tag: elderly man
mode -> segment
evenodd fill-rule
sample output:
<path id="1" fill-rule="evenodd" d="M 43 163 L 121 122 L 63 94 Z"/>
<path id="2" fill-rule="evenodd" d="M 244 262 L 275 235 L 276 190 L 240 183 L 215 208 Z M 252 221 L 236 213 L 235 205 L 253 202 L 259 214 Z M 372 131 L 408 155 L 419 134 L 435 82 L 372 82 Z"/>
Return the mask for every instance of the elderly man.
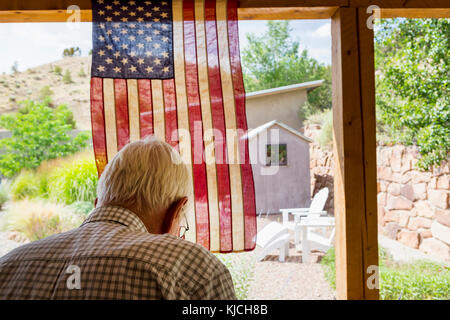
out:
<path id="1" fill-rule="evenodd" d="M 236 299 L 230 272 L 214 255 L 201 246 L 182 239 L 187 228 L 186 209 L 190 186 L 189 172 L 178 154 L 165 142 L 153 137 L 128 144 L 118 153 L 106 167 L 98 183 L 98 201 L 96 207 L 79 228 L 21 246 L 0 259 L 0 299 Z"/>

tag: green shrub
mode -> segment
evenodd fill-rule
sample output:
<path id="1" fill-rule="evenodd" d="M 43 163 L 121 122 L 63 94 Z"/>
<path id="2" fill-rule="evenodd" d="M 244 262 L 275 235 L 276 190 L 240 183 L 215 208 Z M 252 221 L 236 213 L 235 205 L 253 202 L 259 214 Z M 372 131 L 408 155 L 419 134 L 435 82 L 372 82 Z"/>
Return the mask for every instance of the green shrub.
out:
<path id="1" fill-rule="evenodd" d="M 11 193 L 13 201 L 21 200 L 27 198 L 34 198 L 40 195 L 40 180 L 34 171 L 28 170 L 22 170 L 20 174 L 16 177 L 12 183 L 11 188 Z"/>
<path id="2" fill-rule="evenodd" d="M 326 115 L 325 121 L 322 125 L 320 134 L 318 137 L 318 142 L 321 147 L 325 149 L 330 149 L 332 146 L 333 140 L 333 120 L 332 113 L 330 110 Z"/>
<path id="3" fill-rule="evenodd" d="M 387 300 L 393 299 L 418 300 L 439 299 L 450 300 L 450 270 L 448 267 L 431 262 L 418 260 L 411 263 L 397 263 L 392 261 L 392 259 L 383 248 L 380 248 L 379 259 L 379 270 L 380 298 Z M 332 287 L 335 288 L 335 252 L 333 247 L 327 253 L 321 261 L 326 277 Z"/>
<path id="4" fill-rule="evenodd" d="M 94 204 L 93 202 L 85 201 L 77 201 L 68 206 L 68 208 L 74 212 L 79 214 L 83 216 L 83 217 L 87 217 L 90 212 L 94 209 Z"/>
<path id="5" fill-rule="evenodd" d="M 10 187 L 8 182 L 2 181 L 0 185 L 0 210 L 2 210 L 4 205 L 9 199 L 9 189 Z"/>
<path id="6" fill-rule="evenodd" d="M 73 80 L 72 80 L 70 71 L 67 69 L 63 77 L 63 81 L 65 84 L 69 84 L 73 82 Z"/>
<path id="7" fill-rule="evenodd" d="M 32 169 L 37 167 L 45 160 L 61 157 L 75 153 L 86 146 L 86 142 L 89 137 L 87 133 L 83 132 L 73 138 L 69 133 L 73 128 L 73 120 L 72 113 L 66 106 L 62 105 L 57 108 L 50 108 L 48 100 L 40 102 L 27 101 L 23 102 L 23 111 L 11 114 L 4 114 L 0 116 L 0 127 L 12 131 L 12 136 L 0 140 L 0 147 L 3 152 L 0 156 L 0 172 L 7 177 L 13 177 L 23 169 Z"/>
<path id="8" fill-rule="evenodd" d="M 82 223 L 83 219 L 79 215 L 74 213 L 61 204 L 49 203 L 42 200 L 25 200 L 14 202 L 6 213 L 2 218 L 2 226 L 3 231 L 16 232 L 28 240 L 33 241 L 41 239 L 57 233 L 64 232 L 77 227 Z"/>
<path id="9" fill-rule="evenodd" d="M 40 100 L 44 100 L 46 98 L 50 98 L 54 93 L 50 88 L 50 87 L 51 86 L 47 85 L 43 87 L 42 87 L 39 94 Z"/>
<path id="10" fill-rule="evenodd" d="M 49 199 L 69 204 L 79 201 L 85 201 L 94 203 L 96 196 L 96 192 L 98 177 L 95 161 L 92 155 L 84 153 L 65 160 L 64 164 L 54 170 L 49 178 L 49 183 L 48 187 L 49 191 Z"/>
<path id="11" fill-rule="evenodd" d="M 252 251 L 251 253 L 237 253 L 219 254 L 215 254 L 218 259 L 228 268 L 232 277 L 236 295 L 237 299 L 241 300 L 245 300 L 247 297 L 254 271 L 255 263 L 256 259 Z"/>
<path id="12" fill-rule="evenodd" d="M 83 68 L 81 68 L 78 74 L 79 77 L 86 77 L 87 76 L 86 73 L 85 73 Z"/>
<path id="13" fill-rule="evenodd" d="M 62 75 L 62 68 L 59 66 L 55 66 L 53 70 L 54 73 L 58 75 Z"/>

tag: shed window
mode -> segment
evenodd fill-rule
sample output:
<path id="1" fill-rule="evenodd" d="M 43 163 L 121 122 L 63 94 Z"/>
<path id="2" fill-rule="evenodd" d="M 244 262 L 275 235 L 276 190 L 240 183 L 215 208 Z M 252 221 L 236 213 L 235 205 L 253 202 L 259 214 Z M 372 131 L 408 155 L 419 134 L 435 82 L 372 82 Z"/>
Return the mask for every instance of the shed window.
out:
<path id="1" fill-rule="evenodd" d="M 266 165 L 269 166 L 286 166 L 287 164 L 287 144 L 269 144 L 267 145 L 266 146 Z"/>

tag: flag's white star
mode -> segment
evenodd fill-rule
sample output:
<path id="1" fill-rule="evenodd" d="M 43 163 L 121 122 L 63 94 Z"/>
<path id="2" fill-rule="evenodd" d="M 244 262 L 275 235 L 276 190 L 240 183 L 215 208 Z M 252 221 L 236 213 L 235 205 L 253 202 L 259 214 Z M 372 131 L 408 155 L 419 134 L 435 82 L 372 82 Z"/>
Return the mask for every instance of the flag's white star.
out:
<path id="1" fill-rule="evenodd" d="M 165 72 L 169 72 L 169 67 L 167 66 L 165 67 L 164 67 L 162 71 Z"/>
<path id="2" fill-rule="evenodd" d="M 142 30 L 138 30 L 137 34 L 138 32 L 138 35 L 143 35 L 144 33 L 144 31 Z"/>
<path id="3" fill-rule="evenodd" d="M 150 12 L 146 12 L 145 15 L 147 17 L 151 17 L 152 15 L 152 13 Z"/>
<path id="4" fill-rule="evenodd" d="M 169 56 L 168 52 L 163 52 L 162 55 L 164 58 L 168 58 Z"/>
<path id="5" fill-rule="evenodd" d="M 125 64 L 124 65 L 128 63 L 128 59 L 124 57 L 121 61 L 123 63 L 121 64 Z"/>
<path id="6" fill-rule="evenodd" d="M 141 6 L 139 7 L 137 7 L 138 12 L 139 11 L 143 11 L 145 9 Z"/>
<path id="7" fill-rule="evenodd" d="M 115 23 L 114 25 L 113 23 L 113 27 L 117 29 L 118 27 L 119 29 L 120 25 L 119 23 Z"/>
<path id="8" fill-rule="evenodd" d="M 122 29 L 121 32 L 122 34 L 126 34 L 129 32 L 125 29 Z"/>
<path id="9" fill-rule="evenodd" d="M 100 4 L 103 4 L 104 2 L 104 0 L 98 0 L 96 1 Z"/>
<path id="10" fill-rule="evenodd" d="M 105 71 L 105 67 L 100 65 L 100 66 L 97 67 L 97 70 L 100 72 L 104 72 Z"/>
<path id="11" fill-rule="evenodd" d="M 145 20 L 141 17 L 140 17 L 136 19 L 138 22 L 142 22 Z"/>
<path id="12" fill-rule="evenodd" d="M 100 41 L 105 41 L 105 38 L 104 37 L 100 35 L 98 38 Z"/>
<path id="13" fill-rule="evenodd" d="M 137 26 L 133 23 L 132 23 L 128 26 L 133 29 Z"/>
<path id="14" fill-rule="evenodd" d="M 114 13 L 113 11 L 113 15 L 118 16 L 120 15 L 120 12 L 119 11 L 115 11 Z"/>
<path id="15" fill-rule="evenodd" d="M 108 10 L 112 10 L 112 6 L 111 5 L 107 5 L 105 8 Z"/>
<path id="16" fill-rule="evenodd" d="M 152 32 L 156 35 L 160 34 L 160 31 L 159 30 L 155 30 Z"/>
<path id="17" fill-rule="evenodd" d="M 118 41 L 121 39 L 119 37 L 115 36 L 113 37 L 113 41 Z"/>
<path id="18" fill-rule="evenodd" d="M 155 64 L 157 65 L 161 64 L 161 60 L 158 58 L 157 57 L 154 61 Z"/>
<path id="19" fill-rule="evenodd" d="M 164 36 L 162 39 L 163 42 L 168 42 L 169 38 Z"/>
<path id="20" fill-rule="evenodd" d="M 131 35 L 130 37 L 129 35 L 129 40 L 131 41 L 135 41 L 136 37 L 135 39 L 135 36 Z"/>
<path id="21" fill-rule="evenodd" d="M 142 43 L 138 43 L 137 46 L 140 50 L 141 49 L 145 47 L 144 46 Z"/>
<path id="22" fill-rule="evenodd" d="M 116 51 L 114 54 L 115 57 L 118 58 L 119 58 L 120 54 L 120 52 Z"/>
<path id="23" fill-rule="evenodd" d="M 148 23 L 144 26 L 147 28 L 151 28 L 152 26 L 152 24 L 150 23 Z"/>
<path id="24" fill-rule="evenodd" d="M 136 61 L 140 64 L 140 65 L 144 63 L 144 59 L 140 58 Z"/>
<path id="25" fill-rule="evenodd" d="M 130 16 L 134 16 L 137 14 L 134 12 L 130 12 L 129 14 Z"/>
<path id="26" fill-rule="evenodd" d="M 167 2 L 163 1 L 162 3 L 161 1 L 161 5 L 167 5 Z"/>
<path id="27" fill-rule="evenodd" d="M 155 49 L 159 49 L 160 48 L 160 44 L 159 43 L 155 43 L 154 46 Z"/>
<path id="28" fill-rule="evenodd" d="M 155 12 L 160 10 L 160 8 L 159 7 L 155 7 L 154 6 L 153 11 L 155 11 Z"/>
<path id="29" fill-rule="evenodd" d="M 151 1 L 145 1 L 144 3 L 147 5 L 151 5 L 152 4 Z"/>
<path id="30" fill-rule="evenodd" d="M 128 9 L 128 7 L 127 6 L 123 6 L 120 8 L 124 11 L 127 11 Z"/>
<path id="31" fill-rule="evenodd" d="M 106 17 L 106 21 L 108 22 L 112 22 L 112 18 L 110 17 Z"/>
<path id="32" fill-rule="evenodd" d="M 145 54 L 147 57 L 152 56 L 152 52 L 150 51 L 146 51 Z"/>
<path id="33" fill-rule="evenodd" d="M 127 22 L 128 20 L 128 18 L 124 17 L 120 20 L 123 22 Z"/>
<path id="34" fill-rule="evenodd" d="M 116 66 L 114 69 L 115 72 L 117 73 L 121 71 L 121 69 L 120 68 Z"/>
<path id="35" fill-rule="evenodd" d="M 130 1 L 127 3 L 131 6 L 136 4 L 136 2 L 134 1 Z"/>
<path id="36" fill-rule="evenodd" d="M 162 24 L 161 27 L 163 30 L 167 30 L 168 29 L 168 25 L 164 24 Z"/>
<path id="37" fill-rule="evenodd" d="M 98 13 L 101 17 L 102 16 L 106 13 L 102 10 L 99 10 Z"/>
<path id="38" fill-rule="evenodd" d="M 120 3 L 120 2 L 116 0 L 112 2 L 114 3 L 112 4 L 119 5 Z"/>
<path id="39" fill-rule="evenodd" d="M 167 18 L 168 16 L 168 14 L 164 12 L 162 13 L 161 14 L 162 19 L 163 18 Z"/>
<path id="40" fill-rule="evenodd" d="M 104 29 L 105 28 L 105 24 L 103 23 L 102 23 L 99 25 L 101 29 Z"/>
<path id="41" fill-rule="evenodd" d="M 153 71 L 153 67 L 149 66 L 145 69 L 148 73 L 149 73 Z"/>
<path id="42" fill-rule="evenodd" d="M 113 63 L 113 60 L 112 59 L 108 57 L 109 58 L 105 59 L 105 61 L 108 65 L 109 64 Z"/>
<path id="43" fill-rule="evenodd" d="M 129 70 L 132 72 L 136 72 L 136 70 L 137 70 L 135 66 L 130 66 Z"/>
<path id="44" fill-rule="evenodd" d="M 131 53 L 130 51 L 130 56 L 133 57 L 137 56 L 136 55 L 136 54 L 133 50 Z"/>
<path id="45" fill-rule="evenodd" d="M 107 30 L 106 34 L 109 35 L 113 34 L 112 33 L 112 31 L 111 30 Z"/>
<path id="46" fill-rule="evenodd" d="M 154 18 L 153 20 L 154 22 L 158 22 L 161 20 L 158 18 Z"/>
<path id="47" fill-rule="evenodd" d="M 122 49 L 128 49 L 128 44 L 123 43 L 121 46 Z"/>
<path id="48" fill-rule="evenodd" d="M 148 36 L 144 39 L 148 42 L 152 41 L 152 37 Z"/>
<path id="49" fill-rule="evenodd" d="M 105 54 L 104 50 L 101 50 L 97 53 L 101 56 L 105 55 Z"/>
<path id="50" fill-rule="evenodd" d="M 112 50 L 113 48 L 113 46 L 112 45 L 108 45 L 105 47 L 109 50 Z"/>

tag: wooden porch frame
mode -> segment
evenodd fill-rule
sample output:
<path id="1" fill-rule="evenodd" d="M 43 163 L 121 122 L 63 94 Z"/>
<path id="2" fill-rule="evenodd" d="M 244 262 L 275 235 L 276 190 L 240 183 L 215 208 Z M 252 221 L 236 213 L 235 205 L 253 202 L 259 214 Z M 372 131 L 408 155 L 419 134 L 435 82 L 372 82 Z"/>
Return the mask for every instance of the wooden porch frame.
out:
<path id="1" fill-rule="evenodd" d="M 376 165 L 374 61 L 373 32 L 366 24 L 369 15 L 366 11 L 370 5 L 380 6 L 380 17 L 441 18 L 450 16 L 450 2 L 446 0 L 260 0 L 241 0 L 238 9 L 239 19 L 246 20 L 301 19 L 331 19 L 332 37 L 332 51 L 333 113 L 335 168 L 335 210 L 337 230 L 336 239 L 336 282 L 338 299 L 379 299 L 378 288 L 371 289 L 367 286 L 369 278 L 372 274 L 367 268 L 378 265 Z M 0 0 L 0 22 L 65 22 L 69 16 L 66 10 L 69 5 L 79 5 L 81 21 L 91 21 L 91 0 L 43 0 L 39 1 L 19 0 Z"/>

